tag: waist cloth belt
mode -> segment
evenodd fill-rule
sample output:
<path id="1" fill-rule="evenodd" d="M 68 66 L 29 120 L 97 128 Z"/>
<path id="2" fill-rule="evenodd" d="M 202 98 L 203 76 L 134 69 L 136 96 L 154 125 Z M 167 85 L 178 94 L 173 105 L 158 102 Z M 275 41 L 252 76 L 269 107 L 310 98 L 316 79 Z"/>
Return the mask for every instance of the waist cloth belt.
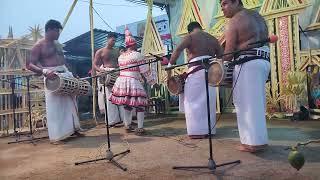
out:
<path id="1" fill-rule="evenodd" d="M 239 65 L 247 62 L 252 60 L 261 59 L 268 61 L 270 61 L 270 53 L 259 49 L 252 49 L 254 50 L 243 51 L 234 55 L 234 59 L 236 59 L 228 64 L 230 66 L 232 66 Z"/>

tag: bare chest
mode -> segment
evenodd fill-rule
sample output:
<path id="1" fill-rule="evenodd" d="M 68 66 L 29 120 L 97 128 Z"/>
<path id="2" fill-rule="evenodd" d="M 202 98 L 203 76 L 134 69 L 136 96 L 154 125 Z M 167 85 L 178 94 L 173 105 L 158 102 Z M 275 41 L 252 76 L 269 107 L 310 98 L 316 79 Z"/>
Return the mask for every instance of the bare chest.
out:
<path id="1" fill-rule="evenodd" d="M 103 51 L 101 55 L 101 58 L 105 66 L 106 65 L 117 66 L 118 64 L 118 55 L 115 51 L 111 50 L 106 50 L 108 51 Z"/>
<path id="2" fill-rule="evenodd" d="M 51 58 L 57 56 L 63 56 L 63 51 L 62 47 L 58 47 L 57 45 L 51 44 L 53 45 L 49 44 L 44 44 L 41 49 L 41 57 L 44 59 Z"/>

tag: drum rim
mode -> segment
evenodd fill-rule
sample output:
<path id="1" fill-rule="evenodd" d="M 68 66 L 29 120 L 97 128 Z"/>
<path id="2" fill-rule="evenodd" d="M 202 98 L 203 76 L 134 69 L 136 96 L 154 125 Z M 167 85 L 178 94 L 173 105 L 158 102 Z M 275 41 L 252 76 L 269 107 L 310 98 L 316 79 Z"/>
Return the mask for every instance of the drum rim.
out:
<path id="1" fill-rule="evenodd" d="M 59 74 L 55 74 L 57 77 L 54 79 L 58 79 L 58 83 L 57 83 L 59 86 L 53 89 L 49 89 L 48 87 L 48 83 L 51 81 L 53 81 L 53 80 L 46 78 L 45 79 L 45 89 L 50 90 L 48 91 L 56 92 L 60 88 L 62 84 L 61 77 Z"/>
<path id="2" fill-rule="evenodd" d="M 219 64 L 220 68 L 222 69 L 222 73 L 220 78 L 218 82 L 214 83 L 213 83 L 209 81 L 208 83 L 210 86 L 215 86 L 213 87 L 217 86 L 222 83 L 225 77 L 226 73 L 225 67 L 224 69 L 225 66 L 222 62 L 221 60 L 214 60 L 209 64 L 211 64 L 210 68 L 212 67 L 213 63 Z M 207 79 L 209 80 L 209 78 Z"/>
<path id="3" fill-rule="evenodd" d="M 180 80 L 179 75 L 174 75 L 176 76 L 173 76 L 169 78 L 168 77 L 167 84 L 167 88 L 170 94 L 174 95 L 178 95 L 182 93 L 180 92 L 183 92 L 184 88 L 183 87 L 181 88 L 177 88 L 177 91 L 175 91 L 171 90 L 169 85 L 169 81 L 173 80 L 177 83 L 178 83 L 177 80 Z"/>

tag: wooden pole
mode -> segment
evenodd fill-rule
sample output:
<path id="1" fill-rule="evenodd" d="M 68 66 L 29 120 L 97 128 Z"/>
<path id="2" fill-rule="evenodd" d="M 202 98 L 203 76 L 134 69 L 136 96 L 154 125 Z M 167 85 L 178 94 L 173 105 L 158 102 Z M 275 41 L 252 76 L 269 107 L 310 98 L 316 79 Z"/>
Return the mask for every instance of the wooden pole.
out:
<path id="1" fill-rule="evenodd" d="M 92 64 L 92 76 L 95 76 L 96 74 L 96 72 L 93 67 L 94 55 L 94 38 L 93 21 L 93 0 L 90 0 L 90 5 L 89 9 L 90 17 L 90 22 L 91 46 Z M 96 123 L 97 124 L 98 124 L 96 116 L 96 100 L 97 102 L 96 93 L 96 78 L 94 78 L 92 79 L 93 97 L 93 117 Z"/>
<path id="2" fill-rule="evenodd" d="M 62 24 L 63 29 L 61 30 L 63 30 L 70 16 L 73 11 L 74 8 L 78 1 L 79 0 L 74 0 L 74 1 L 71 7 L 70 8 L 68 13 L 64 20 L 63 25 Z"/>

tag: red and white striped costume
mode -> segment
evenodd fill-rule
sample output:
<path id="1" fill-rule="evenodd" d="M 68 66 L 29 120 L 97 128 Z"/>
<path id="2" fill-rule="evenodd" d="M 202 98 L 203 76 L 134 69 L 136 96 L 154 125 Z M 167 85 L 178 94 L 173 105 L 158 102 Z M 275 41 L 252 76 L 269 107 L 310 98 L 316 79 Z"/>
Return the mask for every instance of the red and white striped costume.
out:
<path id="1" fill-rule="evenodd" d="M 143 111 L 148 104 L 148 97 L 144 88 L 142 84 L 143 80 L 141 74 L 143 74 L 146 78 L 149 83 L 153 83 L 154 81 L 150 75 L 149 65 L 142 65 L 142 66 L 130 68 L 130 69 L 121 70 L 120 75 L 117 79 L 112 89 L 112 93 L 109 99 L 113 104 L 122 105 L 128 108 L 137 108 L 137 111 Z M 120 68 L 137 65 L 140 64 L 145 63 L 144 58 L 141 53 L 134 51 L 128 51 L 120 56 L 118 60 Z"/>
<path id="2" fill-rule="evenodd" d="M 124 122 L 126 130 L 130 130 L 131 128 L 132 116 L 131 112 L 132 108 L 136 108 L 138 124 L 136 131 L 139 134 L 144 132 L 143 126 L 144 118 L 144 112 L 145 108 L 148 104 L 148 98 L 143 86 L 142 83 L 143 82 L 141 74 L 144 75 L 148 83 L 155 84 L 156 78 L 155 73 L 151 73 L 151 71 L 148 64 L 143 65 L 141 64 L 145 63 L 143 55 L 135 50 L 136 48 L 136 40 L 132 36 L 128 28 L 126 26 L 125 33 L 125 43 L 128 50 L 120 56 L 118 60 L 119 66 L 122 69 L 126 67 L 134 66 L 139 64 L 142 66 L 139 66 L 119 71 L 121 72 L 115 83 L 112 89 L 112 93 L 109 99 L 113 104 L 123 105 L 125 109 L 124 116 Z"/>

